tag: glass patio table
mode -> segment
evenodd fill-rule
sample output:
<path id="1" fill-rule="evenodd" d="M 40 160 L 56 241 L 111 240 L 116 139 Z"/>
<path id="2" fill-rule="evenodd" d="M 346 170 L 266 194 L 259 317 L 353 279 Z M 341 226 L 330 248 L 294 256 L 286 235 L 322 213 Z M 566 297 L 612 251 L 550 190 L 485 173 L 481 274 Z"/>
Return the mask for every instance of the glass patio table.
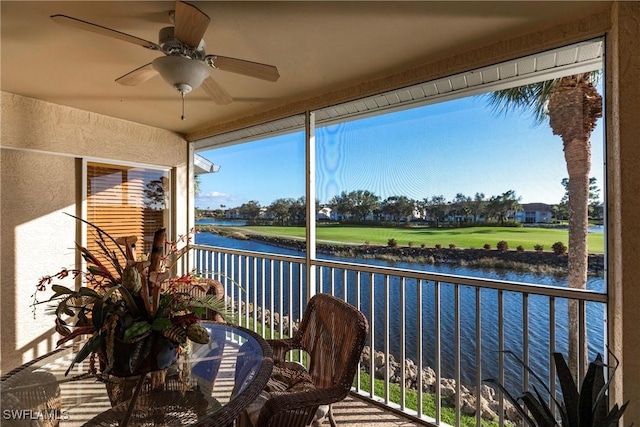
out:
<path id="1" fill-rule="evenodd" d="M 55 427 L 88 426 L 133 426 L 176 425 L 225 426 L 231 424 L 241 411 L 258 396 L 270 376 L 273 364 L 271 347 L 264 339 L 252 331 L 241 327 L 205 321 L 201 323 L 209 330 L 211 339 L 209 344 L 190 343 L 174 364 L 165 370 L 127 379 L 113 377 L 106 375 L 99 378 L 90 372 L 88 359 L 78 364 L 64 376 L 78 347 L 67 347 L 53 351 L 2 376 L 0 387 L 2 402 L 2 426 L 27 426 L 38 425 Z"/>

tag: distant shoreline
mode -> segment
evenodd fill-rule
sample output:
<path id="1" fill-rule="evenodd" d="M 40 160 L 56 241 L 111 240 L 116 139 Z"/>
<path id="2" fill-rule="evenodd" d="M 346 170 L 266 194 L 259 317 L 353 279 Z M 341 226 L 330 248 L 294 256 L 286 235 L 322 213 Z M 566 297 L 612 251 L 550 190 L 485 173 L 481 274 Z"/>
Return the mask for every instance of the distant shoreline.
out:
<path id="1" fill-rule="evenodd" d="M 395 247 L 376 245 L 331 244 L 319 243 L 316 248 L 318 252 L 337 256 L 388 260 L 388 261 L 411 262 L 426 264 L 439 264 L 444 263 L 470 267 L 504 269 L 514 271 L 556 275 L 562 276 L 567 274 L 568 255 L 557 255 L 552 252 L 523 251 L 511 250 L 500 251 L 496 249 L 471 249 L 399 246 Z M 228 231 L 220 227 L 208 225 L 199 225 L 198 229 L 203 232 L 208 232 L 230 238 L 258 241 L 272 245 L 302 251 L 306 250 L 306 244 L 304 240 L 241 232 L 236 229 Z M 604 272 L 604 254 L 590 254 L 588 260 L 588 270 L 590 275 L 603 276 Z"/>

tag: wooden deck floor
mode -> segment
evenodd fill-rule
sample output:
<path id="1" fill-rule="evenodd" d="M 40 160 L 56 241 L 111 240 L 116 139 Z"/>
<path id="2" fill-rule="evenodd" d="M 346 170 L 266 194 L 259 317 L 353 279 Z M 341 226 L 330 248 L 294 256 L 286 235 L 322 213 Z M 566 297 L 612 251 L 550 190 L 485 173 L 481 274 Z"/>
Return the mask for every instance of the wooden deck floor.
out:
<path id="1" fill-rule="evenodd" d="M 391 411 L 386 411 L 380 407 L 353 396 L 348 396 L 345 400 L 334 405 L 333 409 L 338 427 L 385 427 L 412 426 L 421 425 L 408 418 L 403 417 Z M 322 426 L 330 426 L 329 420 L 325 420 Z"/>
<path id="2" fill-rule="evenodd" d="M 345 400 L 334 405 L 333 409 L 337 424 L 341 427 L 391 427 L 420 425 L 410 419 L 366 401 L 354 395 L 350 395 Z M 78 396 L 77 386 L 75 382 L 68 382 L 61 385 L 62 395 L 62 408 L 67 411 L 68 419 L 60 421 L 60 427 L 80 427 L 96 415 L 111 408 L 103 383 L 97 382 L 90 387 L 83 386 L 82 391 L 83 406 L 77 408 L 74 402 L 74 396 Z M 44 369 L 61 377 L 68 366 L 68 361 L 62 361 L 54 364 L 46 365 Z M 234 367 L 224 363 L 221 367 L 221 374 L 229 373 L 229 378 L 224 378 L 217 387 L 222 387 L 227 380 L 232 387 Z M 329 426 L 330 422 L 326 418 L 321 426 Z"/>

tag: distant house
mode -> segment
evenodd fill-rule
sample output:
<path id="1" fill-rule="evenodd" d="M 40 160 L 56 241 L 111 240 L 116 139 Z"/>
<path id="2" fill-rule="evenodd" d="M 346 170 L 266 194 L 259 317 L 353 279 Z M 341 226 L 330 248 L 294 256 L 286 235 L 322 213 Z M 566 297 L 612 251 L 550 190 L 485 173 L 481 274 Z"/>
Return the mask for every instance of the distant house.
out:
<path id="1" fill-rule="evenodd" d="M 239 209 L 235 208 L 231 209 L 228 209 L 225 214 L 225 218 L 230 219 L 240 219 L 241 217 L 241 215 Z"/>
<path id="2" fill-rule="evenodd" d="M 316 219 L 319 220 L 329 220 L 333 219 L 332 216 L 332 210 L 329 206 L 324 206 L 317 212 Z"/>
<path id="3" fill-rule="evenodd" d="M 524 223 L 547 223 L 551 222 L 552 216 L 552 206 L 547 204 L 541 203 L 527 203 L 521 205 L 522 210 L 517 212 L 516 217 L 516 221 Z"/>

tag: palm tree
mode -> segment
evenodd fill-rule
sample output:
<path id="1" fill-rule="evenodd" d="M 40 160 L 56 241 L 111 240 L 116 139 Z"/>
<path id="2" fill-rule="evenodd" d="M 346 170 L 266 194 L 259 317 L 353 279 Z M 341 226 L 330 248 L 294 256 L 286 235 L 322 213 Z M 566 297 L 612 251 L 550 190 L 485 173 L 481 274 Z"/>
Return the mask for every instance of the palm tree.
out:
<path id="1" fill-rule="evenodd" d="M 590 72 L 493 92 L 490 96 L 490 101 L 496 111 L 505 113 L 511 110 L 520 108 L 532 111 L 537 124 L 545 123 L 547 116 L 553 134 L 562 137 L 565 160 L 569 176 L 568 189 L 569 238 L 568 263 L 568 281 L 570 287 L 584 289 L 586 285 L 588 261 L 588 248 L 587 244 L 588 226 L 589 180 L 591 161 L 591 148 L 590 137 L 598 118 L 602 117 L 602 98 L 595 88 L 599 72 Z M 578 355 L 581 354 L 585 361 L 588 356 L 586 342 L 582 349 L 578 349 L 578 328 L 577 303 L 573 300 L 569 305 L 569 359 L 572 372 L 577 372 Z"/>

